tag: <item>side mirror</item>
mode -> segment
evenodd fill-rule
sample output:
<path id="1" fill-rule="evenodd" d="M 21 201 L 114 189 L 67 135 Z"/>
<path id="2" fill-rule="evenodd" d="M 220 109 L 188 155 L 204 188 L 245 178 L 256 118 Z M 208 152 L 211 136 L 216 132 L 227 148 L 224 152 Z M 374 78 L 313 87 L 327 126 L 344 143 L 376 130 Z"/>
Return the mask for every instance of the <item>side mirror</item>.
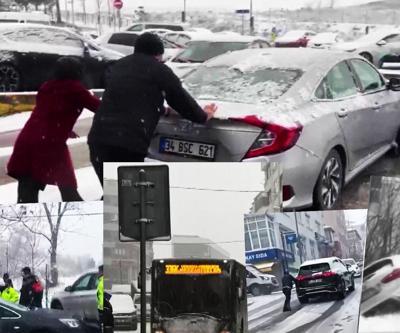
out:
<path id="1" fill-rule="evenodd" d="M 382 46 L 387 45 L 387 42 L 385 40 L 381 40 L 376 43 L 378 46 Z"/>
<path id="2" fill-rule="evenodd" d="M 73 291 L 72 286 L 67 286 L 64 290 L 67 292 L 72 292 Z"/>
<path id="3" fill-rule="evenodd" d="M 400 78 L 390 78 L 390 79 L 387 85 L 388 89 L 392 90 L 393 91 L 400 91 Z"/>

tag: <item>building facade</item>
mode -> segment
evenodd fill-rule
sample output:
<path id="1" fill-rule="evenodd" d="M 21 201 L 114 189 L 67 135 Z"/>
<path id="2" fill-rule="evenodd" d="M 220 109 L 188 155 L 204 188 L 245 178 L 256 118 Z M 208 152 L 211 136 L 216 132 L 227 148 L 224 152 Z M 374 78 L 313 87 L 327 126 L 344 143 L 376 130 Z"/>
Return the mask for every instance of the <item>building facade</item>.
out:
<path id="1" fill-rule="evenodd" d="M 223 249 L 217 244 L 208 239 L 196 236 L 188 235 L 174 235 L 171 240 L 172 252 L 172 258 L 193 258 L 206 259 L 210 258 L 217 259 L 229 259 L 230 257 L 229 253 Z"/>
<path id="2" fill-rule="evenodd" d="M 111 289 L 112 284 L 136 284 L 138 278 L 140 262 L 140 248 L 138 242 L 121 242 L 119 238 L 118 207 L 118 184 L 117 180 L 104 179 L 104 253 L 105 289 Z M 152 243 L 148 241 L 146 248 L 146 267 L 150 267 L 154 256 Z"/>
<path id="3" fill-rule="evenodd" d="M 252 207 L 250 212 L 254 214 L 261 214 L 267 212 L 278 212 L 282 210 L 282 169 L 279 164 L 273 163 L 262 163 L 261 168 L 265 175 L 264 187 L 264 191 L 259 193 L 255 198 L 253 202 Z"/>
<path id="4" fill-rule="evenodd" d="M 349 257 L 354 259 L 357 261 L 362 260 L 364 251 L 363 248 L 364 248 L 363 243 L 363 239 L 357 229 L 351 228 L 347 230 L 347 237 L 349 248 Z"/>

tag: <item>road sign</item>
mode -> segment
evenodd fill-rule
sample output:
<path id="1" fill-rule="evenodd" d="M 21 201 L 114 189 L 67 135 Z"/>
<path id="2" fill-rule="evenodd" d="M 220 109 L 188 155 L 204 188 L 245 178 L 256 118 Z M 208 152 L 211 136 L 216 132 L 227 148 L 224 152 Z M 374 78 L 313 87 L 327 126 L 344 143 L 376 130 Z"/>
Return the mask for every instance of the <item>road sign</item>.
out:
<path id="1" fill-rule="evenodd" d="M 141 238 L 141 222 L 146 223 L 146 240 L 170 240 L 171 234 L 170 226 L 169 185 L 168 165 L 158 165 L 156 166 L 122 166 L 118 168 L 118 195 L 119 217 L 119 227 L 120 235 L 127 237 L 132 241 L 139 241 Z"/>
<path id="2" fill-rule="evenodd" d="M 249 14 L 250 12 L 250 10 L 248 9 L 239 9 L 234 12 L 237 14 Z"/>
<path id="3" fill-rule="evenodd" d="M 116 9 L 121 9 L 123 7 L 123 3 L 122 0 L 114 0 L 113 5 Z"/>
<path id="4" fill-rule="evenodd" d="M 289 233 L 285 234 L 285 236 L 287 244 L 289 244 L 297 242 L 297 237 L 296 233 Z"/>

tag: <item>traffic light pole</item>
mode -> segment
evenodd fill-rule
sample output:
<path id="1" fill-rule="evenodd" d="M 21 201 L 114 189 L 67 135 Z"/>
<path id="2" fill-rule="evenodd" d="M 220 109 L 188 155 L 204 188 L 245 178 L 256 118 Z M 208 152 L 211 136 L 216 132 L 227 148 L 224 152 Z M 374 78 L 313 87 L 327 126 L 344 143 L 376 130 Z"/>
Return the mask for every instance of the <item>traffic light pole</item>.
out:
<path id="1" fill-rule="evenodd" d="M 146 225 L 152 221 L 145 216 L 147 215 L 146 206 L 152 203 L 147 202 L 147 188 L 154 186 L 154 183 L 148 182 L 146 180 L 146 172 L 142 168 L 139 172 L 139 182 L 135 183 L 135 187 L 139 187 L 140 191 L 140 218 L 135 222 L 140 224 L 141 235 L 140 242 L 140 278 L 141 300 L 141 308 L 140 329 L 141 333 L 146 333 L 146 271 Z"/>

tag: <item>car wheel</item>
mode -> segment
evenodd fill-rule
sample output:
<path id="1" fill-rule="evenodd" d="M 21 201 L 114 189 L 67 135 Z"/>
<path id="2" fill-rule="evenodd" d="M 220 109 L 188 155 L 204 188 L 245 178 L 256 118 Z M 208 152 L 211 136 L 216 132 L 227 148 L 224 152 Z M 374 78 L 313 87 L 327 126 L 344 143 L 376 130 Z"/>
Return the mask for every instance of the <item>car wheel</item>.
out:
<path id="1" fill-rule="evenodd" d="M 340 300 L 344 299 L 345 297 L 346 290 L 345 283 L 343 280 L 340 280 L 340 283 L 338 287 L 337 295 L 337 299 Z"/>
<path id="2" fill-rule="evenodd" d="M 53 301 L 51 304 L 51 309 L 62 310 L 63 310 L 63 306 L 62 305 L 59 301 L 55 300 L 57 301 Z"/>
<path id="3" fill-rule="evenodd" d="M 12 65 L 8 63 L 4 63 L 0 64 L 0 92 L 12 92 L 19 91 L 21 87 L 21 76 L 18 70 Z"/>
<path id="4" fill-rule="evenodd" d="M 364 57 L 366 59 L 370 62 L 373 63 L 373 58 L 371 54 L 367 52 L 364 52 L 360 53 L 360 56 Z"/>
<path id="5" fill-rule="evenodd" d="M 265 286 L 264 290 L 264 294 L 268 295 L 272 293 L 272 289 L 271 286 Z"/>
<path id="6" fill-rule="evenodd" d="M 299 302 L 302 304 L 306 304 L 310 301 L 309 300 L 307 296 L 301 296 L 303 297 L 298 297 Z"/>
<path id="7" fill-rule="evenodd" d="M 253 285 L 252 287 L 251 285 L 250 291 L 253 296 L 260 296 L 261 294 L 261 287 L 258 285 Z"/>
<path id="8" fill-rule="evenodd" d="M 333 209 L 337 204 L 340 198 L 344 181 L 344 172 L 343 163 L 340 156 L 336 150 L 332 150 L 328 155 L 324 162 L 320 173 L 314 191 L 314 205 L 317 210 L 322 210 Z"/>
<path id="9" fill-rule="evenodd" d="M 352 277 L 351 280 L 351 284 L 348 289 L 350 291 L 348 292 L 353 292 L 355 289 L 354 277 Z"/>

